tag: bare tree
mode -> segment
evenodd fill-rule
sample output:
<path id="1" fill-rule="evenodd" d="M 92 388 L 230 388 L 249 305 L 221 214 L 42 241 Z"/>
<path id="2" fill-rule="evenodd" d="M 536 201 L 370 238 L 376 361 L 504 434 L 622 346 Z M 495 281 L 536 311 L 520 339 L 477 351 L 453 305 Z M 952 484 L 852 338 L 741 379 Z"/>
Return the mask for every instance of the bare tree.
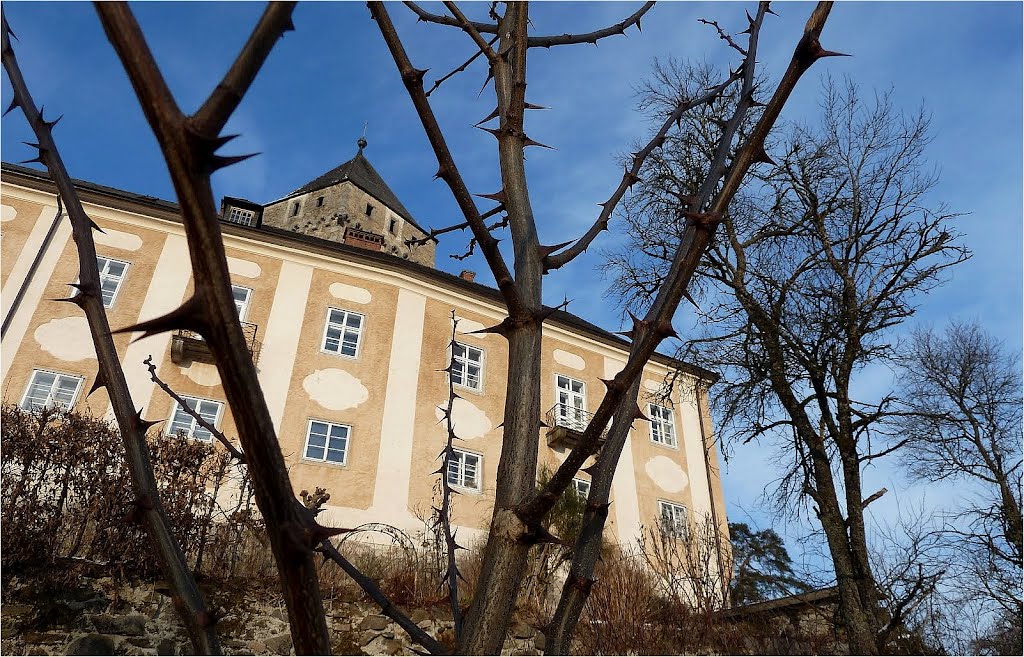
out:
<path id="1" fill-rule="evenodd" d="M 496 137 L 502 189 L 484 197 L 496 201 L 506 215 L 511 234 L 514 263 L 510 269 L 484 217 L 464 183 L 423 87 L 424 71 L 414 67 L 384 5 L 370 2 L 370 9 L 394 59 L 439 162 L 437 176 L 449 186 L 473 235 L 472 247 L 479 244 L 510 313 L 502 323 L 486 330 L 503 336 L 509 343 L 509 369 L 495 505 L 479 581 L 457 649 L 466 653 L 494 653 L 500 650 L 531 544 L 555 539 L 543 526 L 544 519 L 588 457 L 598 452 L 600 434 L 615 416 L 596 463 L 582 529 L 576 542 L 569 576 L 549 628 L 547 651 L 556 655 L 568 651 L 570 638 L 593 584 L 613 473 L 631 423 L 642 415 L 636 404 L 640 372 L 661 341 L 675 333 L 670 322 L 696 267 L 746 173 L 755 162 L 763 161 L 764 141 L 800 77 L 818 58 L 838 54 L 823 49 L 818 40 L 831 6 L 823 2 L 815 8 L 785 73 L 746 138 L 735 142 L 750 109 L 761 104 L 755 97 L 755 66 L 759 34 L 769 6 L 761 2 L 754 16 L 748 16 L 745 48 L 715 22 L 708 22 L 742 58 L 737 68 L 702 92 L 682 98 L 666 111 L 653 138 L 632 155 L 621 180 L 588 231 L 579 239 L 547 247 L 539 242 L 525 165 L 524 149 L 540 145 L 525 132 L 526 111 L 537 106 L 526 101 L 528 49 L 593 42 L 636 25 L 651 3 L 613 27 L 581 35 L 537 36 L 529 34 L 528 3 L 508 3 L 501 14 L 493 3 L 486 22 L 472 21 L 452 2 L 444 3 L 451 15 L 430 14 L 413 3 L 406 3 L 424 21 L 462 29 L 484 55 L 497 107 L 480 125 L 498 119 L 497 128 L 483 128 Z M 542 305 L 543 275 L 564 266 L 589 247 L 608 224 L 619 201 L 637 182 L 645 161 L 665 144 L 671 128 L 685 115 L 714 101 L 729 89 L 736 97 L 702 181 L 681 210 L 685 221 L 680 240 L 667 250 L 672 265 L 642 317 L 626 335 L 633 341 L 627 365 L 611 380 L 606 381 L 607 393 L 580 441 L 539 494 L 534 492 L 537 464 L 536 441 L 540 421 L 540 364 L 541 326 L 552 310 Z M 498 36 L 494 47 L 484 37 L 485 33 Z"/>
<path id="2" fill-rule="evenodd" d="M 794 126 L 771 151 L 780 161 L 750 183 L 723 221 L 723 233 L 713 244 L 698 276 L 704 293 L 697 312 L 703 333 L 687 343 L 684 353 L 704 366 L 723 369 L 726 376 L 715 400 L 723 435 L 735 445 L 763 437 L 775 439 L 788 465 L 778 491 L 779 510 L 792 509 L 794 500 L 807 503 L 821 524 L 838 583 L 841 621 L 853 653 L 874 654 L 881 650 L 889 628 L 881 606 L 894 603 L 881 596 L 871 568 L 864 510 L 887 491 L 865 494 L 861 478 L 864 467 L 908 442 L 885 422 L 902 413 L 891 393 L 870 399 L 858 398 L 857 376 L 865 367 L 894 360 L 890 330 L 913 314 L 917 297 L 940 283 L 943 272 L 969 256 L 950 231 L 955 214 L 929 199 L 938 179 L 927 164 L 928 120 L 923 113 L 907 116 L 897 113 L 885 92 L 865 102 L 856 86 L 829 83 L 823 92 L 820 128 Z M 610 260 L 617 294 L 644 299 L 666 269 L 657 227 L 678 224 L 680 202 L 697 187 L 682 155 L 652 159 L 649 181 L 625 211 L 635 242 Z M 693 142 L 708 144 L 709 127 L 722 121 L 713 106 L 689 128 Z"/>
<path id="3" fill-rule="evenodd" d="M 812 12 L 790 62 L 771 95 L 755 94 L 757 44 L 769 6 L 765 1 L 744 22 L 744 39 L 708 22 L 741 58 L 736 68 L 707 89 L 677 102 L 665 114 L 656 133 L 632 158 L 619 183 L 583 237 L 550 247 L 540 244 L 527 181 L 524 150 L 539 145 L 525 133 L 526 110 L 537 108 L 526 100 L 528 52 L 531 48 L 593 43 L 637 25 L 654 3 L 648 3 L 614 26 L 582 34 L 530 35 L 528 3 L 491 4 L 485 22 L 470 21 L 453 2 L 444 3 L 451 15 L 433 15 L 408 2 L 421 19 L 463 30 L 484 57 L 497 108 L 481 125 L 497 118 L 497 128 L 483 128 L 495 136 L 503 189 L 485 196 L 498 206 L 481 212 L 462 178 L 432 110 L 423 83 L 424 72 L 413 67 L 384 5 L 372 2 L 369 9 L 393 57 L 438 160 L 437 176 L 450 187 L 467 221 L 434 234 L 468 227 L 473 235 L 470 247 L 482 250 L 509 312 L 505 321 L 486 330 L 503 336 L 509 343 L 509 370 L 495 506 L 479 583 L 457 644 L 458 652 L 496 654 L 501 648 L 531 545 L 559 540 L 545 528 L 545 518 L 586 460 L 601 448 L 569 578 L 553 620 L 549 652 L 565 652 L 593 581 L 613 473 L 631 423 L 641 415 L 636 403 L 641 370 L 662 341 L 675 333 L 670 323 L 695 269 L 751 165 L 764 161 L 764 141 L 802 75 L 820 58 L 837 54 L 823 49 L 818 41 L 832 3 L 819 3 Z M 246 411 L 235 414 L 241 446 L 280 575 L 297 654 L 326 654 L 330 648 L 313 557 L 317 550 L 340 565 L 405 629 L 432 653 L 444 649 L 421 631 L 336 550 L 328 538 L 343 531 L 319 526 L 312 512 L 296 500 L 235 311 L 210 175 L 246 157 L 217 154 L 231 138 L 220 134 L 278 39 L 291 28 L 292 3 L 271 3 L 222 81 L 192 116 L 180 110 L 130 9 L 122 3 L 95 4 L 108 38 L 120 58 L 164 156 L 179 201 L 195 282 L 194 296 L 163 317 L 120 329 L 149 335 L 184 328 L 200 333 L 213 351 L 229 406 Z M 627 334 L 632 341 L 628 363 L 607 385 L 608 391 L 585 434 L 541 491 L 535 491 L 538 431 L 541 425 L 540 366 L 542 324 L 554 310 L 541 304 L 544 274 L 566 265 L 593 244 L 625 194 L 637 183 L 645 160 L 665 144 L 670 130 L 686 114 L 716 100 L 727 90 L 735 99 L 701 183 L 685 205 L 679 241 L 668 251 L 672 265 L 650 306 Z M 492 231 L 506 225 L 510 230 L 514 261 L 509 267 Z M 68 183 L 66 172 L 44 159 L 59 184 Z M 764 107 L 747 131 L 738 132 L 754 107 Z M 603 448 L 599 438 L 614 414 L 615 419 Z M 489 226 L 484 220 L 500 212 L 506 217 Z M 110 340 L 105 326 L 93 338 Z"/>
<path id="4" fill-rule="evenodd" d="M 1019 622 L 1022 612 L 1022 544 L 1021 473 L 1022 393 L 1020 361 L 977 324 L 953 322 L 941 333 L 923 329 L 916 331 L 903 357 L 903 396 L 911 414 L 900 419 L 898 426 L 909 442 L 903 456 L 908 473 L 921 482 L 959 482 L 965 490 L 959 497 L 960 504 L 946 520 L 945 531 L 952 541 L 957 563 L 962 567 L 957 586 L 962 591 L 987 602 L 988 608 Z"/>

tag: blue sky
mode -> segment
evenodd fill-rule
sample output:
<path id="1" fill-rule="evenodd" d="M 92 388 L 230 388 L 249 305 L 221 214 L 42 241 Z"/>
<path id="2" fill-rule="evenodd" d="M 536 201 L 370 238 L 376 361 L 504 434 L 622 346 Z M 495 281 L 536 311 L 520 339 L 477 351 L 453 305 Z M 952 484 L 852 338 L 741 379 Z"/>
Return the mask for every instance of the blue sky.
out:
<path id="1" fill-rule="evenodd" d="M 867 88 L 892 89 L 895 103 L 911 112 L 922 106 L 932 115 L 934 139 L 929 155 L 943 177 L 935 198 L 966 214 L 958 225 L 975 257 L 955 271 L 948 284 L 922 299 L 917 321 L 941 326 L 950 317 L 977 319 L 1016 351 L 1022 344 L 1022 88 L 1020 3 L 837 2 L 822 39 L 825 46 L 854 56 L 823 60 L 803 79 L 782 119 L 814 121 L 822 75 L 849 76 Z M 241 133 L 226 152 L 261 152 L 260 156 L 216 174 L 215 191 L 267 203 L 351 157 L 366 121 L 369 158 L 421 224 L 440 228 L 460 215 L 444 184 L 431 180 L 437 165 L 391 59 L 363 3 L 306 3 L 297 6 L 294 31 L 281 40 L 226 132 Z M 744 27 L 743 11 L 755 3 L 659 3 L 643 21 L 643 29 L 591 45 L 530 51 L 528 101 L 552 108 L 527 117 L 530 136 L 557 149 L 528 152 L 531 193 L 543 242 L 555 243 L 580 235 L 622 175 L 615 158 L 647 134 L 649 123 L 635 111 L 635 85 L 648 71 L 654 58 L 674 57 L 728 62 L 733 54 L 698 18 L 714 19 L 735 32 Z M 74 177 L 171 200 L 174 196 L 159 151 L 90 3 L 5 2 L 5 12 L 19 39 L 14 46 L 37 103 L 64 117 L 55 135 L 69 170 Z M 132 5 L 166 77 L 184 109 L 193 110 L 219 80 L 263 9 L 258 3 L 165 3 Z M 486 74 L 479 63 L 447 83 L 431 97 L 458 163 L 472 191 L 489 194 L 499 188 L 492 136 L 470 127 L 493 109 L 493 95 L 478 92 Z M 467 36 L 456 30 L 418 23 L 404 7 L 392 4 L 390 10 L 416 67 L 429 68 L 427 84 L 463 62 L 473 50 Z M 600 262 L 596 250 L 546 280 L 546 301 L 574 300 L 568 310 L 615 331 L 619 312 L 602 297 L 607 285 L 594 268 Z M 776 522 L 757 507 L 757 498 L 774 476 L 762 447 L 736 449 L 724 480 L 731 518 L 768 526 Z M 640 3 L 538 3 L 530 14 L 537 33 L 579 32 L 609 25 L 634 11 Z M 778 75 L 788 60 L 812 4 L 778 2 L 762 33 L 760 65 L 769 76 Z M 947 499 L 953 491 L 910 487 L 888 466 L 871 471 L 868 482 L 902 492 L 875 506 L 882 517 L 896 514 L 896 500 Z M 2 121 L 2 158 L 17 162 L 34 156 L 20 141 L 33 141 L 21 115 L 15 112 Z M 442 239 L 437 266 L 448 270 L 475 269 L 486 283 L 491 278 L 478 255 L 460 263 L 446 256 L 465 250 L 465 239 Z M 887 387 L 888 372 L 872 371 L 863 386 Z M 614 231 L 597 246 L 612 247 L 619 238 Z M 487 4 L 477 4 L 466 11 L 479 17 Z M 4 75 L 3 106 L 11 93 Z M 688 318 L 680 316 L 677 328 L 685 332 Z"/>

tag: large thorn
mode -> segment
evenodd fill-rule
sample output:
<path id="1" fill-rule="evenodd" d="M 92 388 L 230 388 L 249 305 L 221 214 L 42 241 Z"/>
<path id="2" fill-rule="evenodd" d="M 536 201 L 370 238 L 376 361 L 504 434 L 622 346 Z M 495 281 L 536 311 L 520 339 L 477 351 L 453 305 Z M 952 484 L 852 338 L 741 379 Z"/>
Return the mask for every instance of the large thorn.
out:
<path id="1" fill-rule="evenodd" d="M 106 379 L 102 369 L 99 369 L 92 385 L 86 396 L 87 397 L 91 396 L 95 391 L 102 387 L 107 387 Z"/>
<path id="2" fill-rule="evenodd" d="M 5 116 L 13 110 L 14 108 L 19 106 L 18 97 L 15 95 L 12 99 L 10 104 L 0 117 Z"/>
<path id="3" fill-rule="evenodd" d="M 504 188 L 494 193 L 486 194 L 474 194 L 474 196 L 485 198 L 492 200 L 499 203 L 504 203 L 506 198 Z"/>
<path id="4" fill-rule="evenodd" d="M 495 109 L 488 115 L 486 117 L 475 124 L 474 123 L 475 127 L 479 127 L 483 124 L 495 118 L 499 115 L 499 110 L 496 106 Z"/>
<path id="5" fill-rule="evenodd" d="M 166 332 L 182 329 L 190 330 L 203 334 L 205 329 L 205 323 L 202 312 L 202 306 L 197 297 L 193 296 L 176 309 L 162 316 L 112 331 L 112 334 L 141 331 L 144 333 L 137 340 Z"/>
<path id="6" fill-rule="evenodd" d="M 553 147 L 536 141 L 524 135 L 523 142 L 524 147 L 534 146 L 552 150 L 558 150 Z"/>
<path id="7" fill-rule="evenodd" d="M 223 156 L 215 155 L 209 158 L 208 164 L 210 173 L 218 170 L 238 163 L 260 154 L 261 153 L 250 153 L 250 154 L 231 156 Z"/>

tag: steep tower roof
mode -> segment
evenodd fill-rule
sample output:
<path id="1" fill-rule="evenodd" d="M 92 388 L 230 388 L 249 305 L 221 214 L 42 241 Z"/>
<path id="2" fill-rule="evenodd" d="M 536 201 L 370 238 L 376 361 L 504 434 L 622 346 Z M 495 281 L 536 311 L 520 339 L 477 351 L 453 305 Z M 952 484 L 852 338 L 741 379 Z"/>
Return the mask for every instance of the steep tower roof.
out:
<path id="1" fill-rule="evenodd" d="M 355 157 L 318 177 L 287 195 L 285 198 L 307 193 L 346 181 L 351 182 L 379 200 L 405 219 L 416 225 L 415 221 L 410 213 L 362 153 L 366 143 L 365 139 L 360 139 L 358 143 L 359 149 Z"/>

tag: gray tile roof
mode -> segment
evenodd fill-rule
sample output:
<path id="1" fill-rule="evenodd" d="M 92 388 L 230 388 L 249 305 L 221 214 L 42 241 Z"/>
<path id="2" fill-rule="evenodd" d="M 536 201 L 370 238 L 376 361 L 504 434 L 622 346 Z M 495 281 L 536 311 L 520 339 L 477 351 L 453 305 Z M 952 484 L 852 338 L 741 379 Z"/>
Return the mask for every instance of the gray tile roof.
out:
<path id="1" fill-rule="evenodd" d="M 346 181 L 351 182 L 361 188 L 407 220 L 415 222 L 411 214 L 404 206 L 363 154 L 361 148 L 354 158 L 329 171 L 290 193 L 285 198 L 307 193 Z"/>

